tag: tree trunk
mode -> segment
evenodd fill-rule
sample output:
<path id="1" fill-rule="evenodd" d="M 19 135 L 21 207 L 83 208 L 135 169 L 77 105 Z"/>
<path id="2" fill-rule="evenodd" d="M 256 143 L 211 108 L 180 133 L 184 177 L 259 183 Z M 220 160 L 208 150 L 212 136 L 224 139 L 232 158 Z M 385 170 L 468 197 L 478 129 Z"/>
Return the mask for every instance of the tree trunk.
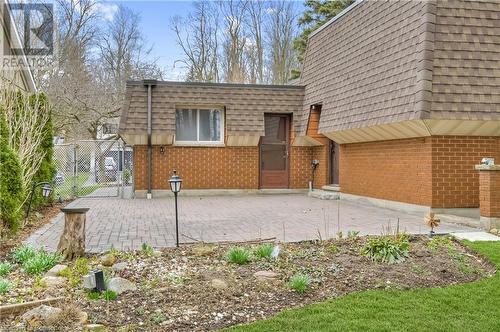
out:
<path id="1" fill-rule="evenodd" d="M 65 213 L 65 224 L 63 233 L 61 236 L 58 246 L 58 252 L 62 255 L 65 260 L 71 260 L 83 256 L 85 251 L 85 230 L 86 212 L 90 209 L 86 208 L 64 208 L 60 210 Z"/>

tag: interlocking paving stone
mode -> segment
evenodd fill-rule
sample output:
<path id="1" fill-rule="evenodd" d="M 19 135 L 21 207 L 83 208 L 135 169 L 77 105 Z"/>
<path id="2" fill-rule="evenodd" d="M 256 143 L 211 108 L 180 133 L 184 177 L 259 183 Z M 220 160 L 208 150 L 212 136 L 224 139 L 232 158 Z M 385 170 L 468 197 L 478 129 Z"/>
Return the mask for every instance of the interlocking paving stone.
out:
<path id="1" fill-rule="evenodd" d="M 423 216 L 415 215 L 342 200 L 338 201 L 323 200 L 297 195 L 261 195 L 194 197 L 179 197 L 179 215 L 180 243 L 190 243 L 196 241 L 212 242 L 231 241 L 242 241 L 276 237 L 280 241 L 295 241 L 334 237 L 340 229 L 346 235 L 349 230 L 360 231 L 360 235 L 377 235 L 382 233 L 384 227 L 390 222 L 394 230 L 399 217 L 401 230 L 411 233 L 428 233 L 428 228 L 424 225 Z M 145 242 L 155 247 L 171 247 L 175 245 L 175 215 L 173 198 L 156 199 L 82 198 L 74 201 L 68 206 L 75 207 L 89 207 L 86 225 L 86 249 L 90 252 L 101 252 L 113 247 L 120 250 L 137 249 Z M 36 246 L 43 246 L 50 250 L 56 249 L 64 224 L 64 217 L 61 212 L 51 222 L 34 233 L 27 241 Z M 473 228 L 442 222 L 438 232 L 461 232 L 478 231 Z M 340 207 L 340 221 L 336 218 Z"/>

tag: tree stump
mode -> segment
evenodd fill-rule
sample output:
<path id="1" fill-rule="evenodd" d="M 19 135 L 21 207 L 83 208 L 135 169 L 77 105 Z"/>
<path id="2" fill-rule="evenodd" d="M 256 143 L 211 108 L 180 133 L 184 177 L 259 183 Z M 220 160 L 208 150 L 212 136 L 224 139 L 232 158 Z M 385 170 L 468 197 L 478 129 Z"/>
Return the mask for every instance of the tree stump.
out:
<path id="1" fill-rule="evenodd" d="M 86 213 L 90 208 L 62 208 L 61 210 L 65 215 L 65 224 L 63 233 L 60 238 L 58 246 L 58 252 L 62 255 L 65 260 L 72 260 L 76 258 L 84 256 L 85 248 L 85 229 Z"/>

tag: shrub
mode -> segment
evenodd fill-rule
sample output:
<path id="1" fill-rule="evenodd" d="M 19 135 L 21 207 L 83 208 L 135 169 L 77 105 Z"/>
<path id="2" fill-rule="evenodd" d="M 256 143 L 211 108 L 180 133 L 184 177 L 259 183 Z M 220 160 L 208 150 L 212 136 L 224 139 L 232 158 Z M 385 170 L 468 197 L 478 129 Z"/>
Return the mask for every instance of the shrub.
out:
<path id="1" fill-rule="evenodd" d="M 11 285 L 9 281 L 8 280 L 0 279 L 0 294 L 4 294 L 8 292 L 9 292 Z"/>
<path id="2" fill-rule="evenodd" d="M 251 259 L 251 253 L 247 250 L 239 247 L 235 247 L 230 249 L 227 255 L 227 259 L 229 262 L 241 265 L 249 263 Z"/>
<path id="3" fill-rule="evenodd" d="M 143 243 L 141 247 L 140 253 L 146 256 L 150 257 L 154 255 L 154 251 L 153 247 L 146 243 Z"/>
<path id="4" fill-rule="evenodd" d="M 10 263 L 6 262 L 2 262 L 1 264 L 0 262 L 0 277 L 5 276 L 11 272 L 12 270 L 12 265 Z"/>
<path id="5" fill-rule="evenodd" d="M 117 296 L 116 292 L 109 290 L 107 290 L 102 293 L 102 298 L 108 301 L 116 300 Z"/>
<path id="6" fill-rule="evenodd" d="M 349 230 L 347 234 L 347 238 L 350 239 L 354 239 L 359 237 L 359 233 L 360 233 L 359 231 L 355 231 Z"/>
<path id="7" fill-rule="evenodd" d="M 83 276 L 89 273 L 90 267 L 87 258 L 78 258 L 74 264 L 71 268 L 65 268 L 64 270 L 60 271 L 58 275 L 67 278 L 70 286 L 75 287 L 79 285 Z"/>
<path id="8" fill-rule="evenodd" d="M 32 257 L 25 261 L 22 265 L 24 272 L 31 275 L 38 275 L 50 269 L 54 266 L 61 261 L 61 257 L 55 253 L 48 253 L 42 250 L 40 250 Z"/>
<path id="9" fill-rule="evenodd" d="M 22 180 L 22 174 L 21 165 L 18 157 L 15 153 L 9 146 L 7 142 L 8 136 L 8 129 L 4 110 L 0 109 L 0 234 L 9 232 L 14 233 L 18 230 L 22 216 L 22 203 L 24 195 Z"/>
<path id="10" fill-rule="evenodd" d="M 53 139 L 54 135 L 52 119 L 51 117 L 49 104 L 46 95 L 42 94 L 30 96 L 31 103 L 37 103 L 38 107 L 49 113 L 49 117 L 46 122 L 43 129 L 43 134 L 38 150 L 44 154 L 39 167 L 32 180 L 32 182 L 52 182 L 56 174 L 55 162 L 53 160 Z M 46 205 L 54 200 L 55 191 L 53 191 L 48 199 L 43 197 L 41 190 L 36 190 L 33 197 L 32 208 L 35 208 Z"/>
<path id="11" fill-rule="evenodd" d="M 307 288 L 308 288 L 311 282 L 310 276 L 303 274 L 298 273 L 300 274 L 296 274 L 290 278 L 288 285 L 289 287 L 290 288 L 298 293 L 304 293 Z"/>
<path id="12" fill-rule="evenodd" d="M 99 300 L 100 298 L 100 293 L 96 291 L 92 291 L 87 293 L 87 298 L 90 300 Z"/>
<path id="13" fill-rule="evenodd" d="M 435 252 L 440 248 L 444 248 L 449 249 L 447 250 L 453 249 L 453 244 L 452 240 L 448 237 L 444 236 L 434 236 L 426 245 L 426 247 Z"/>
<path id="14" fill-rule="evenodd" d="M 373 261 L 378 262 L 388 263 L 390 264 L 403 262 L 407 258 L 409 254 L 409 242 L 406 236 L 398 236 L 394 237 L 384 236 L 383 237 L 373 238 L 369 239 L 362 250 L 362 254 L 366 256 L 371 258 Z"/>
<path id="15" fill-rule="evenodd" d="M 338 246 L 334 244 L 332 244 L 328 246 L 328 250 L 332 253 L 335 253 L 333 254 L 340 252 L 340 250 Z"/>
<path id="16" fill-rule="evenodd" d="M 274 246 L 271 244 L 262 244 L 255 249 L 254 254 L 256 257 L 261 258 L 271 258 L 272 252 L 273 254 Z"/>
<path id="17" fill-rule="evenodd" d="M 36 252 L 34 248 L 28 245 L 23 245 L 14 249 L 11 255 L 13 261 L 17 263 L 22 264 L 36 255 Z"/>

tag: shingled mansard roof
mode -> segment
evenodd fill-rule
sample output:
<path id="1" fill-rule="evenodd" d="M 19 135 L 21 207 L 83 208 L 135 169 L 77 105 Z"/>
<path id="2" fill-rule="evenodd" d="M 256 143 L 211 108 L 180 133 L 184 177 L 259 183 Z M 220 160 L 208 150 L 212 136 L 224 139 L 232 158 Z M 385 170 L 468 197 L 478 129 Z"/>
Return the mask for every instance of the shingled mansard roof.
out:
<path id="1" fill-rule="evenodd" d="M 260 136 L 264 135 L 264 113 L 293 113 L 298 119 L 301 112 L 304 88 L 300 86 L 277 86 L 237 84 L 196 83 L 182 82 L 157 82 L 152 91 L 152 120 L 153 144 L 171 144 L 175 133 L 175 109 L 183 107 L 220 107 L 225 109 L 225 117 L 227 141 L 227 145 L 257 145 Z M 120 124 L 120 134 L 131 144 L 145 144 L 147 129 L 147 89 L 142 81 L 128 82 L 126 101 Z"/>
<path id="2" fill-rule="evenodd" d="M 319 131 L 340 142 L 349 142 L 446 134 L 500 135 L 500 47 L 500 2 L 495 0 L 487 1 L 364 1 L 356 2 L 310 37 L 300 84 L 306 85 L 303 115 L 298 130 L 305 135 L 310 105 L 321 104 L 322 110 Z"/>
<path id="3" fill-rule="evenodd" d="M 271 86 L 224 84 L 160 82 L 153 90 L 153 143 L 172 143 L 175 132 L 175 107 L 189 105 L 225 106 L 228 145 L 258 145 L 258 137 L 264 133 L 264 112 L 293 113 L 294 129 L 298 133 L 293 144 L 312 144 L 306 136 L 310 105 L 322 105 L 319 132 L 340 143 L 358 142 L 438 135 L 500 135 L 500 18 L 500 0 L 472 1 L 462 0 L 416 1 L 390 1 L 358 0 L 310 36 L 299 86 Z M 120 126 L 120 133 L 133 144 L 146 144 L 147 91 L 142 82 L 131 82 L 127 87 L 127 99 Z"/>

